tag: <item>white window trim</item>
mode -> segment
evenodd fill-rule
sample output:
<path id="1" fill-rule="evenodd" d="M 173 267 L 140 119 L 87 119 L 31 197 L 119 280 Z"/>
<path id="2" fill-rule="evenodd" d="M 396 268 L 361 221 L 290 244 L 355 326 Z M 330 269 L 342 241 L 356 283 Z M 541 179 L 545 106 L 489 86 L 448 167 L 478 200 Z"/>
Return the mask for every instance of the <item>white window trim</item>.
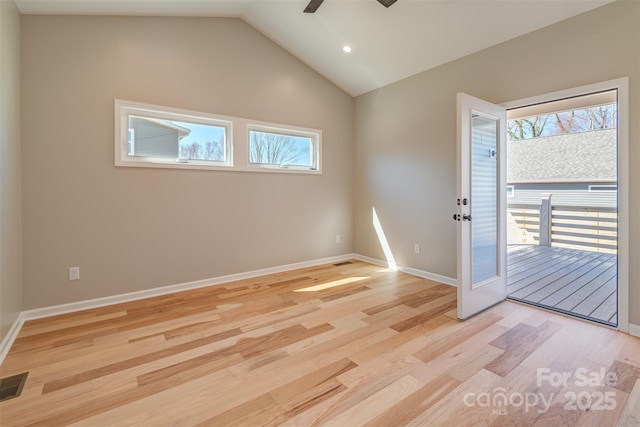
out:
<path id="1" fill-rule="evenodd" d="M 236 117 L 212 114 L 168 107 L 116 99 L 114 103 L 115 113 L 115 166 L 122 167 L 136 167 L 232 171 L 305 174 L 322 174 L 321 164 L 322 154 L 322 130 L 258 121 Z M 128 115 L 139 115 L 162 119 L 188 122 L 206 125 L 225 127 L 226 139 L 225 143 L 226 155 L 226 162 L 219 162 L 190 160 L 186 161 L 178 161 L 128 156 Z M 251 164 L 249 160 L 249 129 L 266 131 L 310 138 L 314 141 L 316 168 L 300 167 L 288 167 L 284 168 L 273 165 Z"/>
<path id="2" fill-rule="evenodd" d="M 134 167 L 171 168 L 184 169 L 225 169 L 232 166 L 232 149 L 230 141 L 232 140 L 232 121 L 227 117 L 185 110 L 127 101 L 115 99 L 115 166 Z M 180 121 L 225 128 L 225 161 L 172 160 L 168 159 L 148 157 L 137 157 L 128 155 L 128 135 L 129 131 L 128 120 L 130 115 L 140 116 L 175 121 Z"/>

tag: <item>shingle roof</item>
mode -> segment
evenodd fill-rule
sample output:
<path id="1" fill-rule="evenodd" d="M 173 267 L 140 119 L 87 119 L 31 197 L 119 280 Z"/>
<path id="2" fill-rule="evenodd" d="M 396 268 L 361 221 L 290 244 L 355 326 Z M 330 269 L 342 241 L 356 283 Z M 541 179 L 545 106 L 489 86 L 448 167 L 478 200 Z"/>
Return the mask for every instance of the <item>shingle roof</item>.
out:
<path id="1" fill-rule="evenodd" d="M 596 131 L 513 141 L 509 141 L 507 148 L 508 154 L 507 179 L 508 183 L 519 182 L 533 182 L 608 181 L 616 179 L 617 171 L 616 128 Z"/>

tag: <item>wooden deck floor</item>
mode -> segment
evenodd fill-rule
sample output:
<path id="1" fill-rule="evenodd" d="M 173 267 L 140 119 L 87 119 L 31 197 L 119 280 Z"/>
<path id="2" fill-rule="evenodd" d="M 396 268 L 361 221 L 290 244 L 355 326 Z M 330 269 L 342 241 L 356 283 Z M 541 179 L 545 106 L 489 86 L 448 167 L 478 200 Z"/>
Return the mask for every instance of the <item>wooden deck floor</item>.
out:
<path id="1" fill-rule="evenodd" d="M 617 256 L 611 254 L 535 245 L 510 245 L 508 251 L 508 294 L 511 299 L 536 305 L 613 326 L 617 326 Z"/>

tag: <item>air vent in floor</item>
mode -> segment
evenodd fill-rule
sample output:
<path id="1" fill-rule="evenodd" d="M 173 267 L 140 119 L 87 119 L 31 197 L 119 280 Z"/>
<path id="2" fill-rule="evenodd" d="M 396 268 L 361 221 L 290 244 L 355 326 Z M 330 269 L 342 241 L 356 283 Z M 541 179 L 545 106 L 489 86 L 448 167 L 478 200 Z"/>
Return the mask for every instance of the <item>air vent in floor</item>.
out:
<path id="1" fill-rule="evenodd" d="M 340 266 L 352 264 L 352 262 L 350 261 L 346 261 L 342 262 L 334 264 L 334 266 Z"/>
<path id="2" fill-rule="evenodd" d="M 0 379 L 0 402 L 14 398 L 20 396 L 28 375 L 28 371 L 20 374 Z"/>

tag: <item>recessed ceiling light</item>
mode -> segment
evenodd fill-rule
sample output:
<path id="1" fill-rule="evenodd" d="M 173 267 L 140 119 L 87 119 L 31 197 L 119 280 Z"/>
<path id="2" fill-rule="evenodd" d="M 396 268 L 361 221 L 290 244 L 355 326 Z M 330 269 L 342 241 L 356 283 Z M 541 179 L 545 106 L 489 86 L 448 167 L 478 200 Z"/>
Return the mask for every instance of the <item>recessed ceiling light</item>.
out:
<path id="1" fill-rule="evenodd" d="M 346 53 L 350 53 L 352 50 L 350 46 L 346 45 L 343 47 L 343 51 Z"/>

